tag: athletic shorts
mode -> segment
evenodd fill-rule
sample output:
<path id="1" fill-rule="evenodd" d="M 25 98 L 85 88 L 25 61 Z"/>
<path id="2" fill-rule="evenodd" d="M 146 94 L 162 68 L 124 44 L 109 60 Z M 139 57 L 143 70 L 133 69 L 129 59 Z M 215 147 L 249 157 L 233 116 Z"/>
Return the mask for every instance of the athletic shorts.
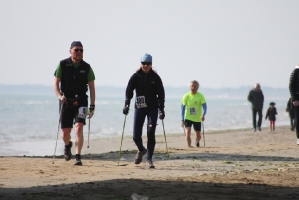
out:
<path id="1" fill-rule="evenodd" d="M 73 125 L 76 123 L 83 123 L 84 125 L 87 123 L 85 123 L 88 110 L 88 102 L 86 97 L 86 101 L 84 98 L 84 100 L 73 102 L 75 101 L 68 100 L 65 102 L 62 108 L 61 117 L 61 128 L 73 128 Z"/>
<path id="2" fill-rule="evenodd" d="M 197 131 L 201 131 L 201 122 L 194 122 L 189 120 L 185 120 L 184 123 L 185 127 L 191 127 L 193 125 L 194 130 Z"/>

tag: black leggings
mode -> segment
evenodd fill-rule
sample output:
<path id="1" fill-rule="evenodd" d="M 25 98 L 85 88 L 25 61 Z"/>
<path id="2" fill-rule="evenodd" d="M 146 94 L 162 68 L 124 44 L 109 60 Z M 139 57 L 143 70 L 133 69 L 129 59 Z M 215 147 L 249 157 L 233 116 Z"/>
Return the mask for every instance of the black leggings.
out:
<path id="1" fill-rule="evenodd" d="M 158 114 L 158 108 L 154 108 L 150 109 L 146 108 L 138 108 L 140 109 L 135 109 L 134 118 L 133 139 L 139 151 L 143 151 L 144 149 L 142 138 L 142 129 L 144 124 L 145 118 L 146 116 L 147 118 L 147 139 L 148 137 L 147 144 L 147 159 L 152 159 L 153 154 L 156 142 L 155 137 L 155 131 L 157 122 Z"/>

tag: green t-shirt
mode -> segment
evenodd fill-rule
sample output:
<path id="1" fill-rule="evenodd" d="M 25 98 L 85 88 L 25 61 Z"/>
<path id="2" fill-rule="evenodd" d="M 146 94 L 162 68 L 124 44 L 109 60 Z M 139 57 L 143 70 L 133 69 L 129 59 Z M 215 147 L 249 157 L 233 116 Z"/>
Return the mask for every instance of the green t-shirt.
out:
<path id="1" fill-rule="evenodd" d="M 206 103 L 204 96 L 200 93 L 198 92 L 194 95 L 190 92 L 186 94 L 185 94 L 182 99 L 182 105 L 186 106 L 185 107 L 185 112 L 184 117 L 185 121 L 186 119 L 194 122 L 201 122 L 202 110 L 202 104 Z"/>
<path id="2" fill-rule="evenodd" d="M 91 67 L 90 66 L 89 74 L 88 72 L 87 78 L 88 82 L 94 81 L 95 80 L 95 76 L 93 71 Z M 61 79 L 62 77 L 62 72 L 60 64 L 58 64 L 57 68 L 54 75 L 56 75 L 54 76 Z M 73 63 L 73 64 L 76 69 L 79 65 L 79 63 Z"/>

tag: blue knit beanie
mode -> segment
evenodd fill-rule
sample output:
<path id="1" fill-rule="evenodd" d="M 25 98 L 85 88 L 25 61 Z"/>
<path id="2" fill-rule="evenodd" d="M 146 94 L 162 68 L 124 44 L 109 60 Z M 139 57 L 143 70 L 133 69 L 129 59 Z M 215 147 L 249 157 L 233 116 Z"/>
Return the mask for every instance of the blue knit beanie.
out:
<path id="1" fill-rule="evenodd" d="M 152 56 L 150 54 L 146 53 L 141 57 L 141 62 L 152 62 Z"/>

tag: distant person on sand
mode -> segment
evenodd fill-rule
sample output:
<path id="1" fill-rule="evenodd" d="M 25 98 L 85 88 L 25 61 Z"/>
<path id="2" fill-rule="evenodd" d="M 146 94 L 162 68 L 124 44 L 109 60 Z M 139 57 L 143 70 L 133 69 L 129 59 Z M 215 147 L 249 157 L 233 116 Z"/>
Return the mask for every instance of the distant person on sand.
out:
<path id="1" fill-rule="evenodd" d="M 259 131 L 261 131 L 262 119 L 262 113 L 264 100 L 264 96 L 259 83 L 256 83 L 253 89 L 251 90 L 250 91 L 248 95 L 248 100 L 251 104 L 252 113 L 253 129 L 254 133 L 256 130 L 257 127 Z M 256 122 L 256 116 L 258 113 L 258 122 Z"/>
<path id="2" fill-rule="evenodd" d="M 295 108 L 292 102 L 292 99 L 290 98 L 287 103 L 286 112 L 290 113 L 289 114 L 290 121 L 291 131 L 294 131 L 295 129 Z"/>
<path id="3" fill-rule="evenodd" d="M 126 90 L 126 94 L 125 105 L 123 109 L 123 114 L 127 115 L 129 111 L 130 104 L 131 98 L 132 100 L 134 89 L 135 91 L 135 103 L 134 120 L 133 135 L 133 139 L 138 149 L 134 162 L 136 164 L 141 164 L 143 155 L 147 154 L 146 167 L 149 168 L 155 168 L 152 161 L 152 157 L 154 152 L 156 142 L 155 137 L 155 133 L 157 122 L 158 115 L 162 121 L 165 117 L 164 106 L 165 98 L 165 94 L 164 87 L 162 81 L 160 77 L 152 68 L 152 56 L 149 54 L 144 54 L 141 58 L 141 62 L 140 66 L 134 74 L 130 77 Z M 145 119 L 147 116 L 147 149 L 143 146 L 142 135 L 142 131 Z"/>
<path id="4" fill-rule="evenodd" d="M 198 148 L 200 146 L 201 132 L 201 122 L 205 121 L 205 117 L 207 110 L 207 106 L 206 101 L 202 93 L 197 92 L 199 87 L 199 83 L 195 80 L 193 80 L 189 83 L 190 91 L 183 96 L 182 100 L 181 111 L 181 126 L 185 127 L 186 133 L 186 140 L 188 147 L 191 147 L 191 128 L 193 124 L 193 126 L 195 133 L 195 144 Z"/>
<path id="5" fill-rule="evenodd" d="M 295 121 L 296 131 L 297 141 L 297 145 L 299 145 L 299 105 L 298 107 L 299 103 L 299 63 L 292 72 L 290 76 L 289 87 L 289 89 L 291 97 L 291 101 L 293 105 L 295 108 Z"/>
<path id="6" fill-rule="evenodd" d="M 275 108 L 275 104 L 276 103 L 272 102 L 269 104 L 270 106 L 267 111 L 266 114 L 265 120 L 267 120 L 267 118 L 269 118 L 270 124 L 270 129 L 271 133 L 273 131 L 275 131 L 275 124 L 277 112 L 277 109 Z"/>
<path id="7" fill-rule="evenodd" d="M 85 125 L 86 117 L 90 118 L 93 116 L 95 107 L 95 90 L 94 83 L 95 77 L 91 66 L 83 60 L 83 44 L 79 41 L 74 41 L 71 46 L 69 51 L 71 55 L 70 57 L 61 61 L 60 62 L 54 74 L 54 91 L 62 106 L 61 111 L 61 120 L 62 138 L 65 144 L 64 153 L 64 157 L 66 161 L 70 160 L 72 156 L 71 149 L 73 144 L 71 140 L 71 130 L 75 124 L 76 137 L 75 140 L 76 150 L 75 165 L 82 165 L 81 156 L 81 150 L 84 142 L 83 131 L 83 126 Z M 89 112 L 88 109 L 88 97 L 86 93 L 89 87 L 90 101 Z"/>

